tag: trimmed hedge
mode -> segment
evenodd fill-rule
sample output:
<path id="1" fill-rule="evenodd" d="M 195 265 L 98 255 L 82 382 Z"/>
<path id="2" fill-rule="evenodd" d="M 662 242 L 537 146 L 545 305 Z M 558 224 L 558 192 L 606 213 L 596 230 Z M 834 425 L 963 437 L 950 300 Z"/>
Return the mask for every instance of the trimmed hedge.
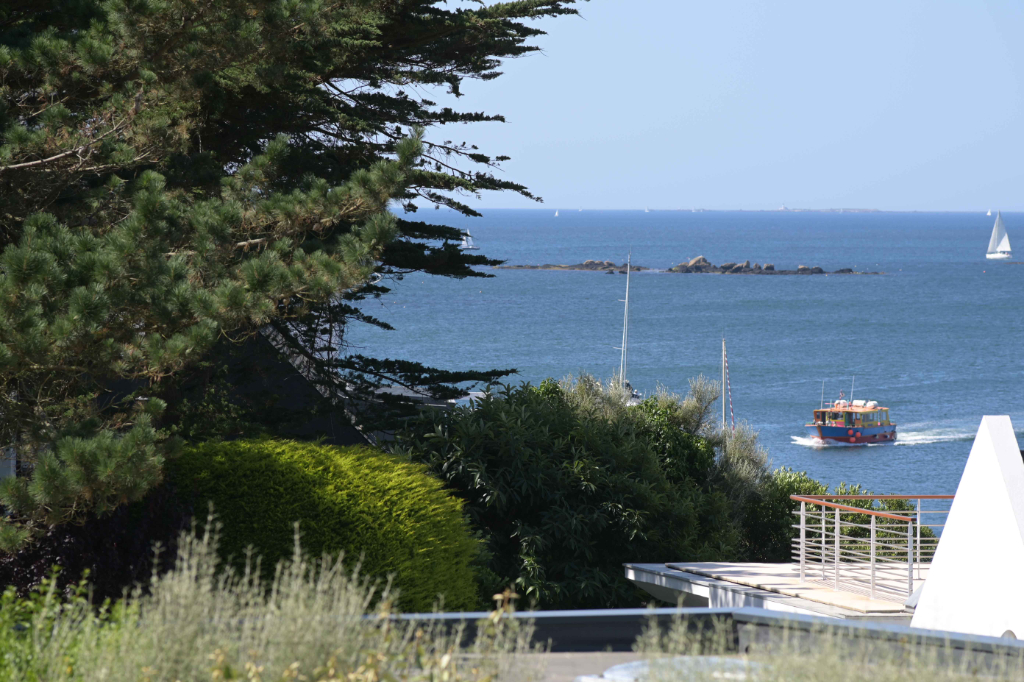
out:
<path id="1" fill-rule="evenodd" d="M 407 611 L 429 611 L 441 592 L 446 610 L 462 610 L 476 608 L 478 594 L 472 564 L 481 551 L 462 512 L 462 502 L 444 491 L 441 483 L 419 466 L 364 446 L 343 448 L 281 440 L 214 442 L 188 447 L 183 455 L 168 463 L 170 477 L 199 511 L 210 501 L 222 527 L 221 554 L 237 565 L 243 564 L 249 545 L 262 557 L 264 575 L 272 575 L 277 562 L 293 555 L 295 521 L 300 522 L 302 548 L 312 556 L 342 551 L 353 564 L 362 556 L 362 574 L 383 577 L 394 573 L 401 608 Z"/>

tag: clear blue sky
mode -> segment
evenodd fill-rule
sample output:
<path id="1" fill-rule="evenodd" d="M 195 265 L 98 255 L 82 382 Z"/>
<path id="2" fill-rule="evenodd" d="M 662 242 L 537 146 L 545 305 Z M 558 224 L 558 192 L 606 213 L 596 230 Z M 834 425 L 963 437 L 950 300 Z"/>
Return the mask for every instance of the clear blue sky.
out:
<path id="1" fill-rule="evenodd" d="M 501 175 L 524 183 L 545 200 L 544 208 L 682 208 L 745 209 L 857 207 L 896 210 L 1024 210 L 1024 2 L 897 0 L 858 3 L 734 0 L 595 0 L 581 5 L 582 16 L 541 22 L 550 35 L 538 39 L 544 53 L 508 62 L 503 77 L 487 83 L 468 83 L 459 107 L 504 114 L 508 123 L 477 124 L 444 130 L 444 138 L 477 143 L 487 153 L 512 155 Z M 473 205 L 483 208 L 536 206 L 507 193 L 489 195 Z"/>

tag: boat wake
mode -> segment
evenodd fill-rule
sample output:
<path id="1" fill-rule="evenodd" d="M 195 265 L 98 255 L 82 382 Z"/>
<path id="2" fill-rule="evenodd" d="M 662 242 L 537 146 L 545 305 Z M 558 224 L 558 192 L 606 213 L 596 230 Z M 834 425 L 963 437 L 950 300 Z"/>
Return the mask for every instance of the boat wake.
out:
<path id="1" fill-rule="evenodd" d="M 817 449 L 832 448 L 847 448 L 870 447 L 887 445 L 906 446 L 925 445 L 946 442 L 968 442 L 974 439 L 975 433 L 951 428 L 941 429 L 899 432 L 896 441 L 892 443 L 853 444 L 827 441 L 818 438 L 807 436 L 791 436 L 793 444 Z"/>
<path id="2" fill-rule="evenodd" d="M 972 441 L 976 433 L 950 428 L 940 428 L 915 431 L 899 432 L 895 444 L 903 446 L 922 445 L 945 442 Z"/>
<path id="3" fill-rule="evenodd" d="M 872 443 L 846 443 L 831 441 L 827 441 L 819 438 L 807 436 L 791 436 L 793 444 L 816 449 L 847 448 L 858 448 L 882 446 L 891 444 L 886 442 Z"/>

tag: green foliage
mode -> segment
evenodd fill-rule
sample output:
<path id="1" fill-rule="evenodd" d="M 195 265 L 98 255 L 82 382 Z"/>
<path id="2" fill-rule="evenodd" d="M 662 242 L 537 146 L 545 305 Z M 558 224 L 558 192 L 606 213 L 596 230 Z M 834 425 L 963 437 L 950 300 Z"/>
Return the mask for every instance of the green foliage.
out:
<path id="1" fill-rule="evenodd" d="M 253 571 L 236 572 L 218 560 L 216 537 L 185 534 L 178 541 L 179 552 L 173 570 L 154 575 L 145 590 L 134 590 L 112 608 L 96 610 L 84 597 L 84 584 L 67 599 L 60 599 L 51 582 L 22 600 L 9 589 L 0 599 L 0 680 L 64 682 L 104 680 L 108 682 L 228 680 L 308 681 L 313 682 L 404 680 L 411 682 L 498 682 L 517 679 L 530 662 L 532 625 L 502 616 L 513 609 L 506 601 L 478 625 L 474 639 L 432 622 L 394 619 L 393 596 L 387 589 L 375 590 L 372 582 L 331 557 L 312 560 L 295 545 L 293 554 L 280 563 L 269 586 Z"/>
<path id="2" fill-rule="evenodd" d="M 827 486 L 807 476 L 805 472 L 795 472 L 788 468 L 782 467 L 773 472 L 767 479 L 760 494 L 750 498 L 746 511 L 746 522 L 744 526 L 744 556 L 747 561 L 774 563 L 785 563 L 791 561 L 791 541 L 798 533 L 793 527 L 796 518 L 792 513 L 799 509 L 799 503 L 790 500 L 790 495 L 823 495 L 827 493 Z"/>
<path id="3" fill-rule="evenodd" d="M 387 209 L 394 201 L 413 211 L 417 198 L 473 214 L 457 197 L 492 189 L 531 195 L 524 187 L 491 173 L 505 157 L 491 157 L 470 144 L 424 138 L 425 127 L 501 119 L 497 116 L 440 107 L 422 94 L 435 86 L 459 96 L 462 79 L 494 79 L 501 60 L 538 50 L 527 42 L 543 33 L 525 21 L 575 13 L 572 0 L 521 0 L 452 8 L 440 0 L 323 3 L 319 0 L 77 0 L 71 3 L 41 0 L 0 5 L 0 408 L 0 444 L 16 443 L 26 476 L 49 466 L 48 483 L 0 492 L 0 500 L 12 513 L 0 529 L 0 543 L 7 549 L 47 526 L 130 501 L 160 480 L 161 461 L 175 451 L 168 432 L 217 433 L 189 416 L 196 404 L 223 405 L 217 389 L 193 391 L 188 405 L 180 405 L 182 381 L 195 383 L 196 366 L 218 342 L 230 344 L 272 324 L 288 348 L 329 385 L 331 407 L 344 392 L 388 418 L 409 411 L 408 401 L 396 396 L 368 401 L 382 384 L 400 383 L 444 398 L 457 394 L 460 381 L 492 381 L 510 371 L 456 372 L 344 353 L 344 330 L 349 321 L 382 324 L 357 308 L 358 301 L 387 291 L 373 273 L 398 279 L 415 270 L 456 277 L 483 276 L 471 267 L 497 261 L 459 251 L 456 229 L 399 220 Z M 79 439 L 93 462 L 65 475 L 54 471 L 70 466 L 68 438 Z M 105 433 L 135 439 L 141 455 L 131 463 Z M 249 417 L 232 413 L 227 418 L 242 425 Z"/>
<path id="4" fill-rule="evenodd" d="M 110 625 L 113 621 L 105 605 L 96 611 L 88 601 L 88 586 L 84 581 L 77 584 L 64 596 L 57 589 L 57 577 L 55 572 L 24 597 L 19 597 L 14 587 L 7 587 L 0 597 L 0 680 L 23 680 L 46 679 L 39 664 L 40 644 L 52 649 L 63 648 L 62 659 L 66 669 L 72 669 L 80 652 L 81 639 L 75 635 L 84 629 Z"/>
<path id="5" fill-rule="evenodd" d="M 303 546 L 314 555 L 343 552 L 349 565 L 361 558 L 362 574 L 383 578 L 393 573 L 404 611 L 429 611 L 441 592 L 447 610 L 471 609 L 479 604 L 472 566 L 479 550 L 463 516 L 461 502 L 443 491 L 440 482 L 425 473 L 424 468 L 367 448 L 341 448 L 268 439 L 249 441 L 213 442 L 187 448 L 170 466 L 171 480 L 195 500 L 197 510 L 209 501 L 223 527 L 221 551 L 241 567 L 251 545 L 263 559 L 263 576 L 270 577 L 277 563 L 294 552 L 294 527 L 298 522 Z"/>
<path id="6" fill-rule="evenodd" d="M 396 451 L 426 464 L 466 501 L 466 511 L 488 542 L 490 569 L 503 581 L 544 608 L 582 608 L 635 606 L 641 598 L 623 576 L 622 563 L 727 559 L 739 552 L 740 530 L 730 516 L 726 491 L 719 484 L 715 452 L 699 431 L 705 426 L 698 401 L 659 394 L 635 408 L 627 406 L 624 392 L 614 387 L 603 387 L 589 376 L 560 384 L 549 379 L 537 387 L 526 384 L 489 394 L 472 406 L 424 413 L 400 438 Z"/>

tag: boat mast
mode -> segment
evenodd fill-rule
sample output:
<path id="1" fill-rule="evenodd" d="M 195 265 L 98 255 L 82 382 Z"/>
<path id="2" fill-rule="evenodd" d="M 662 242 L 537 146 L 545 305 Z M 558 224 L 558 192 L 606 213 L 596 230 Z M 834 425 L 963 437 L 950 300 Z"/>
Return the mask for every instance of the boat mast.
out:
<path id="1" fill-rule="evenodd" d="M 724 334 L 723 333 L 722 342 L 722 360 L 721 365 L 722 381 L 721 385 L 722 395 L 722 428 L 725 429 L 727 424 L 726 415 L 726 346 Z"/>
<path id="2" fill-rule="evenodd" d="M 620 364 L 619 381 L 620 387 L 624 388 L 626 380 L 627 360 L 628 326 L 629 287 L 631 264 L 631 249 L 627 257 L 627 270 L 626 293 L 624 301 L 624 319 L 622 340 Z"/>
<path id="3" fill-rule="evenodd" d="M 855 382 L 855 374 L 852 378 L 851 386 L 850 403 L 851 408 L 853 404 L 853 398 Z"/>
<path id="4" fill-rule="evenodd" d="M 824 402 L 823 398 L 824 394 L 825 380 L 823 380 L 822 387 L 821 398 L 821 402 L 820 409 L 823 409 Z"/>
<path id="5" fill-rule="evenodd" d="M 726 419 L 726 397 L 728 397 L 728 406 L 732 424 L 732 430 L 735 431 L 735 418 L 732 404 L 731 391 L 731 385 L 728 368 L 728 364 L 725 339 L 723 334 L 722 362 L 723 388 L 722 387 L 723 419 L 723 429 L 728 427 L 728 423 Z"/>

